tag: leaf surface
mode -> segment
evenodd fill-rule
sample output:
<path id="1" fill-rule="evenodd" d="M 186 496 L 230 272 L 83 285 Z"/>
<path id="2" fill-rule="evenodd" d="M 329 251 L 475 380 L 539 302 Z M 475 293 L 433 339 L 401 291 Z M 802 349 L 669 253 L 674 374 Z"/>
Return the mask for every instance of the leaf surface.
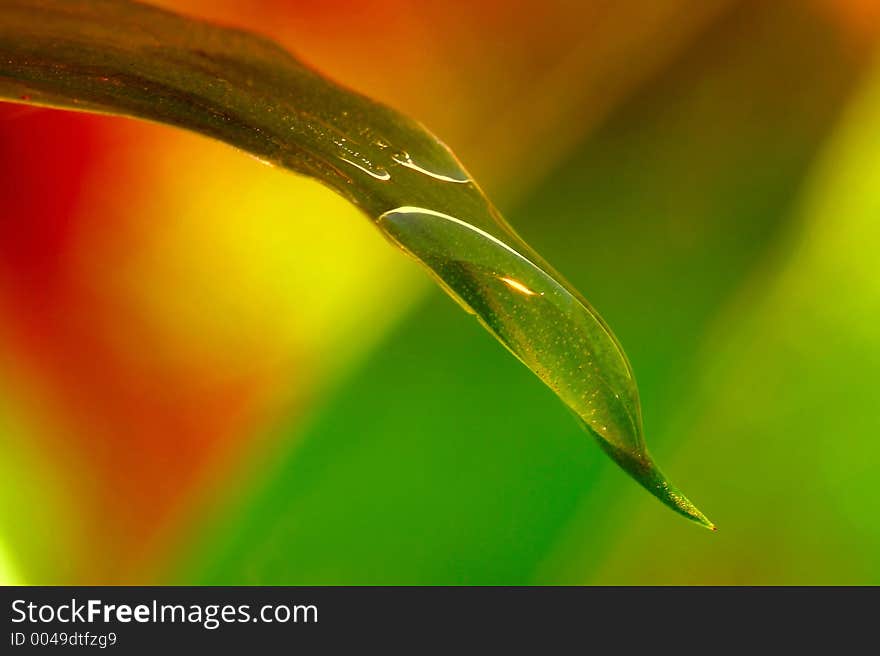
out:
<path id="1" fill-rule="evenodd" d="M 657 470 L 645 447 L 637 388 L 630 364 L 612 332 L 584 298 L 513 232 L 451 152 L 419 123 L 328 80 L 271 42 L 251 34 L 211 25 L 128 0 L 5 0 L 0 9 L 0 98 L 16 102 L 134 117 L 188 129 L 225 142 L 270 163 L 315 178 L 359 206 L 391 242 L 426 267 L 439 285 L 559 396 L 612 458 L 639 482 L 674 510 L 710 528 L 712 524 Z"/>

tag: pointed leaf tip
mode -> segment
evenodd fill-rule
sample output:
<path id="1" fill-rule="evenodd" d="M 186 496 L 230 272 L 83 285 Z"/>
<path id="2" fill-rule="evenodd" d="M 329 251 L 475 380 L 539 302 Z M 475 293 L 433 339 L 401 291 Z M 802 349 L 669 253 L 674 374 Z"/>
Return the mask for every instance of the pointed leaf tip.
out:
<path id="1" fill-rule="evenodd" d="M 668 507 L 698 524 L 716 533 L 717 528 L 678 488 L 671 484 L 647 453 L 641 454 L 631 453 L 600 439 L 599 443 L 602 447 L 627 473 Z"/>

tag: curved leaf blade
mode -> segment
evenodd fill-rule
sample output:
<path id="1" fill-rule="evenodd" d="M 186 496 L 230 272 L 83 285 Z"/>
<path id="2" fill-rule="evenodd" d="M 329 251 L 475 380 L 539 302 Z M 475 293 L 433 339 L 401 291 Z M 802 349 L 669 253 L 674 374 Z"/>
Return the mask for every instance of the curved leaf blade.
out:
<path id="1" fill-rule="evenodd" d="M 17 102 L 128 116 L 177 126 L 223 141 L 268 162 L 317 179 L 359 206 L 391 242 L 425 266 L 438 283 L 558 395 L 615 461 L 634 478 L 674 510 L 710 528 L 715 526 L 658 471 L 645 447 L 637 388 L 631 367 L 613 333 L 583 297 L 513 232 L 455 157 L 438 139 L 413 120 L 327 80 L 273 43 L 245 32 L 215 26 L 127 0 L 6 0 L 0 8 L 0 98 Z"/>

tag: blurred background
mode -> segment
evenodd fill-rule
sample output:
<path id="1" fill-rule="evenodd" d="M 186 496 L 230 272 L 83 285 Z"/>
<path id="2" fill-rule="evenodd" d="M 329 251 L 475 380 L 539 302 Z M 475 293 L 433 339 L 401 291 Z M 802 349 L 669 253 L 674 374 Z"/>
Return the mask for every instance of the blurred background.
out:
<path id="1" fill-rule="evenodd" d="M 267 34 L 331 77 L 419 119 L 451 146 L 522 235 L 591 300 L 621 339 L 639 380 L 648 443 L 664 470 L 720 527 L 715 535 L 677 517 L 625 476 L 596 446 L 549 391 L 383 238 L 353 207 L 315 183 L 262 165 L 228 147 L 177 130 L 130 121 L 0 104 L 0 582 L 35 584 L 880 584 L 880 114 L 880 4 L 869 0 L 672 0 L 668 2 L 533 0 L 428 3 L 399 0 L 163 0 L 154 4 Z"/>

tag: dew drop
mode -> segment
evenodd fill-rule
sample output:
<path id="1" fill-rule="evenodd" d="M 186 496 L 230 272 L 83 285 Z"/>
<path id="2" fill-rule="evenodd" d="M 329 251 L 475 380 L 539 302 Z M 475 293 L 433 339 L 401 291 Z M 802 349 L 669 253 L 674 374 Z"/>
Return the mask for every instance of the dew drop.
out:
<path id="1" fill-rule="evenodd" d="M 461 184 L 465 184 L 470 182 L 470 178 L 461 175 L 461 171 L 456 171 L 454 175 L 449 175 L 434 171 L 427 168 L 416 163 L 406 151 L 401 151 L 392 155 L 393 161 L 400 165 L 440 181 Z"/>

